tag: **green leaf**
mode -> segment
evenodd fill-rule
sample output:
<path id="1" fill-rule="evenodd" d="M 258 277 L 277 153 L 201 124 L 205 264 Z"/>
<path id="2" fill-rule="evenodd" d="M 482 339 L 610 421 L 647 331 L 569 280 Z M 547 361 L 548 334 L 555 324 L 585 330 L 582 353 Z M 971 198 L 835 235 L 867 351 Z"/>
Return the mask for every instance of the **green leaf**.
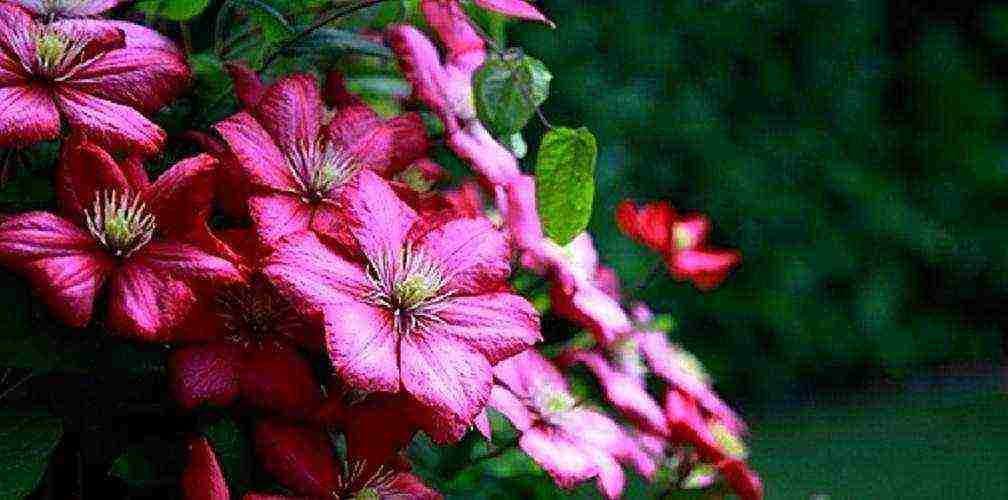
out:
<path id="1" fill-rule="evenodd" d="M 337 56 L 348 54 L 360 54 L 391 58 L 392 54 L 389 49 L 356 33 L 333 28 L 319 28 L 294 45 L 292 49 L 295 53 L 316 55 Z"/>
<path id="2" fill-rule="evenodd" d="M 198 109 L 205 110 L 199 118 L 207 125 L 223 119 L 230 114 L 238 107 L 234 96 L 232 80 L 227 73 L 222 60 L 214 54 L 205 52 L 204 53 L 194 54 L 189 57 L 189 64 L 192 69 L 194 94 Z"/>
<path id="3" fill-rule="evenodd" d="M 239 427 L 233 420 L 223 419 L 205 428 L 205 433 L 212 444 L 233 495 L 238 499 L 249 489 L 252 478 L 252 466 L 249 443 Z"/>
<path id="4" fill-rule="evenodd" d="M 591 215 L 595 187 L 594 175 L 597 152 L 596 140 L 590 131 L 583 127 L 578 129 L 554 128 L 546 134 L 539 149 L 536 166 L 537 192 L 540 214 L 546 235 L 560 245 L 565 245 L 586 228 Z"/>
<path id="5" fill-rule="evenodd" d="M 209 0 L 145 0 L 137 4 L 138 9 L 148 14 L 174 21 L 185 21 L 195 17 L 203 12 L 209 4 Z"/>
<path id="6" fill-rule="evenodd" d="M 543 63 L 529 56 L 524 55 L 517 51 L 512 51 L 500 56 L 490 56 L 474 77 L 474 95 L 480 119 L 499 137 L 507 137 L 520 131 L 532 117 L 536 109 L 547 99 L 549 92 L 549 86 L 552 76 Z"/>
<path id="7" fill-rule="evenodd" d="M 517 159 L 523 159 L 527 154 L 527 145 L 521 133 L 517 132 L 509 136 L 502 138 L 502 142 L 512 153 Z"/>
<path id="8" fill-rule="evenodd" d="M 0 498 L 22 498 L 35 489 L 44 473 L 51 454 L 62 434 L 62 419 L 52 417 L 0 415 Z"/>

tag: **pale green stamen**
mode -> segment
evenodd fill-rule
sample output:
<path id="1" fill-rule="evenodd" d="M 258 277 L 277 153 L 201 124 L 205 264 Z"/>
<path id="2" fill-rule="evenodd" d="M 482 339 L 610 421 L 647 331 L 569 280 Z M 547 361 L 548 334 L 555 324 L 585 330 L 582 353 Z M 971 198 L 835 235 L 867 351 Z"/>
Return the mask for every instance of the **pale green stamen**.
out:
<path id="1" fill-rule="evenodd" d="M 151 241 L 156 230 L 156 221 L 153 215 L 149 214 L 146 207 L 138 196 L 132 197 L 112 191 L 101 193 L 97 196 L 91 209 L 85 213 L 85 222 L 89 231 L 98 242 L 117 257 L 128 257 Z"/>
<path id="2" fill-rule="evenodd" d="M 345 183 L 360 168 L 352 155 L 335 146 L 329 142 L 311 141 L 299 144 L 288 156 L 290 167 L 295 177 L 301 185 L 302 193 L 307 197 L 314 200 L 326 199 L 332 191 Z"/>
<path id="3" fill-rule="evenodd" d="M 374 287 L 374 292 L 371 297 L 376 304 L 395 312 L 399 328 L 413 328 L 418 318 L 432 317 L 437 305 L 450 296 L 444 291 L 449 279 L 448 273 L 433 259 L 420 250 L 407 247 L 398 256 L 382 255 L 372 260 L 370 276 Z"/>
<path id="4" fill-rule="evenodd" d="M 681 227 L 675 227 L 673 231 L 673 235 L 675 243 L 677 249 L 682 250 L 692 248 L 695 244 L 695 239 L 693 233 L 686 229 Z"/>

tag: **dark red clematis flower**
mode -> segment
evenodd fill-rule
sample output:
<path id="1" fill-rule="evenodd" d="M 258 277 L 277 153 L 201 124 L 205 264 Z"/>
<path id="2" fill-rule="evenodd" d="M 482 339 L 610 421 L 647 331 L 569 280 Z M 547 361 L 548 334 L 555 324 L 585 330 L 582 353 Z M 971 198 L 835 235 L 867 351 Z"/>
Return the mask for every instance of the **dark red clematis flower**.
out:
<path id="1" fill-rule="evenodd" d="M 617 207 L 616 218 L 620 230 L 635 240 L 662 254 L 669 270 L 674 278 L 681 281 L 691 281 L 698 288 L 705 290 L 715 288 L 723 282 L 732 268 L 742 260 L 738 251 L 713 249 L 706 247 L 706 237 L 710 227 L 709 219 L 701 214 L 678 215 L 667 202 L 650 203 L 638 208 L 630 201 L 623 201 Z"/>
<path id="2" fill-rule="evenodd" d="M 116 333 L 148 341 L 161 341 L 170 328 L 180 322 L 196 300 L 197 290 L 237 282 L 242 277 L 235 265 L 188 242 L 186 236 L 204 224 L 212 193 L 215 160 L 205 154 L 179 162 L 151 184 L 137 156 L 118 163 L 106 151 L 85 140 L 71 138 L 64 146 L 55 180 L 62 213 L 33 212 L 14 215 L 0 222 L 0 264 L 24 274 L 58 319 L 72 326 L 81 327 L 91 320 L 96 299 L 103 290 L 107 290 L 107 323 Z"/>
<path id="3" fill-rule="evenodd" d="M 95 143 L 110 150 L 153 155 L 163 148 L 165 132 L 144 116 L 155 112 L 177 96 L 187 82 L 190 74 L 183 55 L 171 41 L 149 29 L 126 22 L 87 19 L 75 19 L 44 23 L 33 20 L 28 12 L 11 4 L 0 3 L 0 147 L 29 145 L 38 141 L 58 138 L 63 121 L 76 131 L 85 133 Z"/>
<path id="4" fill-rule="evenodd" d="M 386 182 L 369 171 L 359 173 L 346 211 L 353 242 L 349 257 L 332 252 L 312 232 L 295 233 L 282 242 L 263 271 L 287 297 L 307 311 L 321 311 L 324 315 L 328 355 L 336 375 L 352 388 L 370 392 L 403 393 L 432 414 L 422 427 L 437 442 L 458 440 L 486 404 L 492 381 L 491 366 L 540 341 L 538 313 L 526 299 L 508 292 L 510 248 L 504 235 L 485 218 L 454 218 L 431 225 L 396 196 Z"/>
<path id="5" fill-rule="evenodd" d="M 506 416 L 521 433 L 519 446 L 548 472 L 560 487 L 569 488 L 582 481 L 596 477 L 599 489 L 607 498 L 618 498 L 623 490 L 624 474 L 618 462 L 626 462 L 636 466 L 639 459 L 638 443 L 625 433 L 617 424 L 604 414 L 577 404 L 566 381 L 556 367 L 535 350 L 531 349 L 500 363 L 495 369 L 495 376 L 500 384 L 494 386 L 489 405 Z"/>
<path id="6" fill-rule="evenodd" d="M 169 379 L 175 398 L 183 408 L 190 409 L 200 405 L 227 406 L 240 398 L 251 406 L 293 417 L 305 417 L 318 408 L 322 401 L 320 384 L 316 381 L 310 364 L 299 351 L 299 347 L 312 352 L 321 351 L 323 343 L 320 324 L 302 316 L 283 298 L 261 274 L 254 273 L 243 282 L 221 288 L 195 306 L 184 322 L 176 329 L 172 341 L 189 343 L 172 353 L 168 363 Z M 244 240 L 255 239 L 254 235 L 241 235 L 242 231 L 235 231 L 234 239 Z M 239 251 L 241 255 L 248 256 L 255 250 Z"/>
<path id="7" fill-rule="evenodd" d="M 360 498 L 377 499 L 392 499 L 407 498 L 421 500 L 441 499 L 441 495 L 427 487 L 415 476 L 409 472 L 408 465 L 396 457 L 391 457 L 378 468 L 370 466 L 348 449 L 348 455 L 345 460 L 340 460 L 328 433 L 316 428 L 300 426 L 273 419 L 260 419 L 254 425 L 254 438 L 256 454 L 265 470 L 274 476 L 280 484 L 291 490 L 300 498 L 323 500 Z M 249 495 L 245 499 L 291 498 Z M 351 436 L 347 435 L 347 441 L 352 442 Z"/>
<path id="8" fill-rule="evenodd" d="M 315 79 L 312 75 L 293 75 L 260 92 L 248 109 L 216 125 L 216 129 L 225 140 L 252 190 L 248 204 L 251 217 L 264 242 L 271 244 L 294 232 L 311 230 L 320 235 L 339 239 L 342 235 L 341 207 L 346 204 L 346 188 L 358 172 L 368 169 L 388 178 L 423 156 L 427 148 L 427 135 L 422 121 L 417 114 L 402 115 L 386 121 L 365 105 L 357 102 L 338 108 L 331 120 L 327 118 Z M 257 93 L 246 89 L 251 96 Z"/>

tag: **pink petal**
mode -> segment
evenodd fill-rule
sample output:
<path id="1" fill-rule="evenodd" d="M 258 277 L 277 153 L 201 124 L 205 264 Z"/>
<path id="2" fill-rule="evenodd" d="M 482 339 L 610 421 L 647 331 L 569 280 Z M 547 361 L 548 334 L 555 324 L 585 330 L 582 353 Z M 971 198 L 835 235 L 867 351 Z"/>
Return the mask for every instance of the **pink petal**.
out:
<path id="1" fill-rule="evenodd" d="M 366 104 L 361 103 L 341 108 L 336 112 L 326 129 L 327 136 L 335 145 L 348 150 L 383 126 L 382 118 Z"/>
<path id="2" fill-rule="evenodd" d="M 553 27 L 553 24 L 542 13 L 529 3 L 521 0 L 473 0 L 476 4 L 488 10 L 494 11 L 511 17 L 515 17 L 530 20 L 543 22 Z"/>
<path id="3" fill-rule="evenodd" d="M 168 52 L 181 53 L 176 44 L 166 37 L 151 29 L 134 23 L 124 21 L 97 19 L 67 19 L 57 21 L 49 25 L 66 32 L 76 33 L 79 37 L 93 36 L 113 30 L 121 31 L 124 35 L 125 48 L 140 48 L 161 50 Z"/>
<path id="4" fill-rule="evenodd" d="M 563 417 L 561 425 L 563 430 L 571 441 L 581 443 L 585 446 L 599 450 L 604 453 L 612 455 L 618 452 L 623 443 L 624 434 L 617 424 L 608 416 L 594 410 L 579 407 L 567 412 Z"/>
<path id="5" fill-rule="evenodd" d="M 173 352 L 168 362 L 168 380 L 175 399 L 182 408 L 189 410 L 205 404 L 221 407 L 229 406 L 240 394 L 239 378 L 241 373 L 241 353 L 236 344 L 228 342 L 215 342 L 206 344 L 185 347 Z"/>
<path id="6" fill-rule="evenodd" d="M 68 325 L 78 327 L 84 325 L 90 320 L 95 300 L 114 264 L 98 246 L 89 234 L 65 220 L 45 212 L 30 212 L 0 220 L 0 264 L 23 273 L 58 318 Z"/>
<path id="7" fill-rule="evenodd" d="M 460 426 L 469 427 L 478 413 L 483 410 L 490 394 L 492 383 L 491 367 L 484 356 L 456 340 L 443 337 L 439 332 L 420 327 L 400 339 L 399 362 L 402 375 L 403 387 L 421 404 L 434 411 L 435 420 L 423 428 L 436 440 L 439 434 L 444 434 L 442 428 Z"/>
<path id="8" fill-rule="evenodd" d="M 621 497 L 625 482 L 623 471 L 619 464 L 611 456 L 599 455 L 596 458 L 598 469 L 598 475 L 596 480 L 599 491 L 608 499 L 617 499 Z"/>
<path id="9" fill-rule="evenodd" d="M 606 397 L 612 404 L 629 418 L 649 432 L 660 435 L 668 435 L 668 425 L 662 409 L 647 391 L 640 381 L 635 378 L 620 372 L 615 371 L 604 358 L 594 352 L 584 352 L 574 355 L 577 359 L 585 364 L 594 374 L 603 387 Z"/>
<path id="10" fill-rule="evenodd" d="M 234 84 L 236 96 L 240 104 L 246 108 L 252 108 L 257 104 L 265 91 L 266 87 L 257 73 L 253 71 L 243 62 L 226 62 L 225 67 Z"/>
<path id="11" fill-rule="evenodd" d="M 351 230 L 364 254 L 372 260 L 386 256 L 398 256 L 404 247 L 409 231 L 417 219 L 416 213 L 395 195 L 388 183 L 370 171 L 365 170 L 358 173 L 344 189 L 346 204 L 346 214 Z"/>
<path id="12" fill-rule="evenodd" d="M 190 72 L 182 55 L 177 52 L 145 48 L 124 48 L 108 52 L 73 74 L 66 84 L 76 90 L 131 107 L 146 113 L 154 113 L 170 102 L 183 91 L 190 77 Z"/>
<path id="13" fill-rule="evenodd" d="M 263 269 L 263 274 L 271 280 L 281 294 L 297 305 L 299 310 L 304 314 L 320 312 L 324 309 L 334 309 L 334 313 L 338 313 L 338 307 L 368 293 L 372 288 L 371 281 L 362 268 L 345 260 L 323 245 L 315 234 L 308 232 L 294 234 L 282 241 Z"/>
<path id="14" fill-rule="evenodd" d="M 159 176 L 144 192 L 144 197 L 162 232 L 167 235 L 185 235 L 206 224 L 214 194 L 214 181 L 217 164 L 217 160 L 205 153 L 194 157 L 185 159 L 177 163 Z"/>
<path id="15" fill-rule="evenodd" d="M 656 251 L 664 252 L 670 249 L 671 241 L 670 231 L 676 216 L 674 209 L 667 202 L 655 202 L 644 205 L 639 208 L 630 201 L 623 201 L 616 208 L 616 221 L 621 231 L 636 241 L 645 245 Z"/>
<path id="16" fill-rule="evenodd" d="M 413 88 L 414 93 L 429 107 L 444 116 L 447 105 L 447 99 L 444 93 L 443 86 L 447 76 L 441 64 L 437 49 L 424 34 L 412 26 L 404 25 L 395 25 L 387 33 L 389 42 L 395 53 L 403 72 Z M 453 121 L 445 126 L 454 125 Z"/>
<path id="17" fill-rule="evenodd" d="M 141 263 L 131 262 L 119 267 L 112 277 L 110 285 L 109 297 L 108 324 L 118 334 L 146 341 L 162 341 L 172 328 L 182 320 L 196 299 L 192 290 L 182 282 L 159 274 Z"/>
<path id="18" fill-rule="evenodd" d="M 206 438 L 200 437 L 191 439 L 188 445 L 188 454 L 187 463 L 181 477 L 182 500 L 229 500 L 230 494 L 221 468 L 214 451 L 210 446 Z"/>
<path id="19" fill-rule="evenodd" d="M 266 245 L 273 246 L 286 236 L 310 229 L 314 210 L 312 206 L 303 202 L 300 198 L 283 193 L 261 196 L 254 196 L 249 199 L 249 212 L 261 240 Z"/>
<path id="20" fill-rule="evenodd" d="M 538 314 L 532 305 L 522 297 L 507 293 L 499 293 L 468 297 L 459 297 L 449 300 L 438 313 L 438 317 L 444 322 L 432 327 L 439 334 L 446 335 L 466 344 L 480 352 L 493 364 L 520 353 L 541 340 Z"/>
<path id="21" fill-rule="evenodd" d="M 56 194 L 63 212 L 71 219 L 79 223 L 83 223 L 85 211 L 91 209 L 97 195 L 102 192 L 113 191 L 123 194 L 132 192 L 129 181 L 113 157 L 98 146 L 75 135 L 64 142 L 55 176 Z"/>
<path id="22" fill-rule="evenodd" d="M 29 37 L 24 35 L 33 32 L 37 25 L 27 11 L 13 4 L 7 3 L 0 3 L 0 52 L 7 52 L 22 64 L 31 64 L 35 55 L 35 48 Z"/>
<path id="23" fill-rule="evenodd" d="M 437 34 L 448 51 L 448 58 L 450 62 L 469 53 L 483 53 L 485 46 L 483 40 L 472 26 L 467 16 L 458 3 L 453 1 L 449 2 L 441 0 L 422 0 L 421 5 L 425 18 Z"/>
<path id="24" fill-rule="evenodd" d="M 261 419 L 255 423 L 254 430 L 255 450 L 263 468 L 277 479 L 279 483 L 299 494 L 320 498 L 330 498 L 332 492 L 340 490 L 340 468 L 328 435 L 320 430 L 297 426 L 273 419 Z"/>
<path id="25" fill-rule="evenodd" d="M 262 344 L 253 342 L 246 350 L 240 378 L 242 397 L 255 408 L 268 410 L 292 417 L 301 417 L 306 416 L 320 405 L 322 400 L 320 385 L 316 382 L 311 366 L 295 349 L 277 342 Z"/>
<path id="26" fill-rule="evenodd" d="M 159 127 L 132 108 L 90 95 L 65 86 L 61 86 L 56 89 L 58 106 L 72 127 L 87 133 L 88 137 L 104 148 L 117 151 L 128 150 L 135 151 L 150 156 L 159 153 L 165 141 L 165 132 Z"/>
<path id="27" fill-rule="evenodd" d="M 502 382 L 504 386 L 520 398 L 530 398 L 539 387 L 546 385 L 555 390 L 565 391 L 569 392 L 569 386 L 563 376 L 553 363 L 534 349 L 529 349 L 497 364 L 494 369 L 494 376 Z"/>
<path id="28" fill-rule="evenodd" d="M 397 392 L 400 388 L 400 373 L 397 352 L 399 336 L 393 325 L 392 312 L 356 302 L 348 302 L 341 305 L 327 308 L 325 314 L 327 348 L 334 373 L 352 387 L 366 391 Z"/>
<path id="29" fill-rule="evenodd" d="M 598 472 L 597 460 L 590 454 L 580 447 L 569 441 L 561 434 L 553 430 L 533 427 L 523 433 L 520 439 L 520 448 L 545 469 L 560 487 L 570 489 L 578 483 L 596 476 Z"/>
<path id="30" fill-rule="evenodd" d="M 133 263 L 137 263 L 157 273 L 184 281 L 188 283 L 209 286 L 217 286 L 236 283 L 242 280 L 242 275 L 233 263 L 222 258 L 208 254 L 194 246 L 174 241 L 151 242 L 137 252 L 131 259 Z"/>
<path id="31" fill-rule="evenodd" d="M 453 220 L 429 232 L 417 242 L 417 246 L 428 255 L 440 262 L 444 269 L 448 270 L 450 277 L 447 289 L 463 295 L 472 295 L 500 291 L 507 287 L 506 280 L 510 274 L 510 248 L 504 234 L 495 228 L 489 220 L 484 218 Z"/>
<path id="32" fill-rule="evenodd" d="M 60 116 L 55 106 L 51 92 L 40 85 L 29 84 L 10 87 L 0 87 L 0 148 L 15 146 L 27 146 L 39 141 L 53 139 L 60 134 Z"/>
<path id="33" fill-rule="evenodd" d="M 487 405 L 500 412 L 520 431 L 524 431 L 530 428 L 535 421 L 536 418 L 524 403 L 519 400 L 513 393 L 503 387 L 498 385 L 494 385 L 491 391 L 491 395 Z"/>
<path id="34" fill-rule="evenodd" d="M 474 425 L 480 433 L 482 435 L 489 441 L 492 437 L 492 426 L 486 411 L 486 409 L 478 414 L 474 421 Z M 493 401 L 492 391 L 490 401 Z"/>
<path id="35" fill-rule="evenodd" d="M 225 140 L 252 184 L 261 187 L 281 191 L 293 191 L 298 184 L 283 153 L 279 150 L 267 131 L 249 113 L 241 112 L 215 125 L 215 129 Z"/>
<path id="36" fill-rule="evenodd" d="M 291 152 L 301 148 L 305 143 L 317 141 L 321 127 L 323 109 L 317 83 L 313 75 L 299 74 L 284 78 L 267 89 L 250 112 L 275 140 L 281 151 Z"/>
<path id="37" fill-rule="evenodd" d="M 737 251 L 688 250 L 669 253 L 666 257 L 666 261 L 674 277 L 679 280 L 687 280 L 693 282 L 696 287 L 702 290 L 708 290 L 717 287 L 724 281 L 731 269 L 741 261 L 741 257 Z"/>

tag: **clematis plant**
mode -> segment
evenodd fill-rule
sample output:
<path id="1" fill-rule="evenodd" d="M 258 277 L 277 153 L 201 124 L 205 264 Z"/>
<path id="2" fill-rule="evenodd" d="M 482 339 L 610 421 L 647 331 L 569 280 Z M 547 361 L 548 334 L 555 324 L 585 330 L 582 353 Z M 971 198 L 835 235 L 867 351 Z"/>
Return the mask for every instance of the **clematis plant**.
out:
<path id="1" fill-rule="evenodd" d="M 161 151 L 165 141 L 165 131 L 147 118 L 181 93 L 190 75 L 185 59 L 173 42 L 146 27 L 119 21 L 72 19 L 47 22 L 33 19 L 28 11 L 10 3 L 0 3 L 0 100 L 5 105 L 0 116 L 0 147 L 30 145 L 39 141 L 58 138 L 64 123 L 74 130 L 88 135 L 91 141 L 107 149 L 150 156 Z M 83 13 L 98 4 L 82 3 Z M 63 9 L 42 4 L 47 9 Z"/>

